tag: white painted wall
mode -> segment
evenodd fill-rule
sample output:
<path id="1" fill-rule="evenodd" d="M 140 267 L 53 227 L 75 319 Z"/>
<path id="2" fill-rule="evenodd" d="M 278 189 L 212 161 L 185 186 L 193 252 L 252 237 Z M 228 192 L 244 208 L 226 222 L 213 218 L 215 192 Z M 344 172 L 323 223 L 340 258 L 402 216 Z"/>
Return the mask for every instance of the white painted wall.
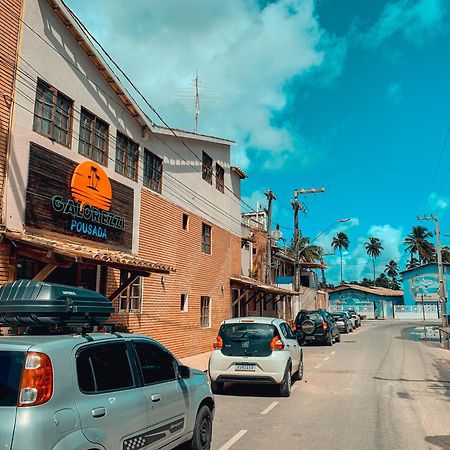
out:
<path id="1" fill-rule="evenodd" d="M 78 137 L 81 105 L 109 123 L 109 159 L 106 171 L 109 177 L 134 188 L 134 229 L 133 252 L 138 250 L 138 231 L 140 211 L 140 195 L 142 187 L 142 159 L 139 168 L 139 181 L 135 182 L 115 173 L 115 146 L 117 129 L 140 144 L 140 154 L 143 159 L 144 147 L 163 158 L 163 197 L 184 208 L 235 234 L 240 236 L 240 200 L 231 192 L 220 193 L 215 187 L 215 179 L 212 186 L 202 179 L 201 172 L 202 149 L 213 158 L 214 170 L 216 161 L 225 168 L 225 186 L 236 189 L 236 180 L 232 183 L 230 171 L 230 146 L 200 139 L 184 139 L 192 153 L 176 138 L 158 133 L 159 140 L 152 133 L 144 140 L 140 126 L 124 107 L 108 84 L 45 0 L 25 0 L 23 33 L 17 87 L 7 191 L 6 224 L 9 229 L 23 230 L 30 140 L 77 162 L 85 161 L 84 157 L 78 154 Z M 38 76 L 75 101 L 71 149 L 61 145 L 32 131 L 34 103 Z"/>

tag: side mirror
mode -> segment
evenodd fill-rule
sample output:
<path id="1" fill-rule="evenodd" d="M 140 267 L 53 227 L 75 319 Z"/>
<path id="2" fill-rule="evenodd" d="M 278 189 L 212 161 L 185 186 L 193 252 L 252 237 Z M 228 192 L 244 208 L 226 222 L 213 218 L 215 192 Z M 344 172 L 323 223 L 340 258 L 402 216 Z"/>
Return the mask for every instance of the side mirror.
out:
<path id="1" fill-rule="evenodd" d="M 179 365 L 181 366 L 178 366 L 178 371 L 181 378 L 182 379 L 189 379 L 191 375 L 191 371 L 189 367 L 183 365 Z"/>

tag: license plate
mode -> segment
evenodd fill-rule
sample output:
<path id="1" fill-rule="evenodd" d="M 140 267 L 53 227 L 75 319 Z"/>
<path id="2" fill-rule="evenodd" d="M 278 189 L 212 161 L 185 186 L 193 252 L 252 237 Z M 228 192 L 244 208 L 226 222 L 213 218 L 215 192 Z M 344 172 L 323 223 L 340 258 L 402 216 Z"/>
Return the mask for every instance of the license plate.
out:
<path id="1" fill-rule="evenodd" d="M 235 370 L 238 371 L 255 371 L 256 369 L 256 365 L 254 364 L 239 364 L 239 363 L 235 365 Z"/>
<path id="2" fill-rule="evenodd" d="M 315 337 L 313 336 L 306 336 L 305 339 L 308 340 L 315 340 Z"/>

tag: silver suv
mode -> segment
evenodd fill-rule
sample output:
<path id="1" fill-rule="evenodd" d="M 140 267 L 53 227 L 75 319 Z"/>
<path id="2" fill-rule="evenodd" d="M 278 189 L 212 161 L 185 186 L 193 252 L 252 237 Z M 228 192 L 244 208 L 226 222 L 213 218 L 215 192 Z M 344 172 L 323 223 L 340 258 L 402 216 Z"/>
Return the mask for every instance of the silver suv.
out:
<path id="1" fill-rule="evenodd" d="M 114 333 L 100 333 L 42 334 L 41 329 L 31 329 L 33 335 L 0 336 L 0 449 L 17 450 L 117 450 L 172 448 L 184 442 L 190 441 L 190 449 L 210 449 L 214 408 L 214 398 L 206 375 L 202 372 L 181 365 L 172 354 L 156 341 L 144 336 Z M 34 297 L 39 300 L 44 288 L 49 291 L 49 285 L 30 286 L 27 293 L 40 291 Z M 76 303 L 85 291 L 80 289 L 65 290 L 65 296 L 72 295 Z M 5 318 L 0 309 L 0 321 L 20 320 L 18 312 Z M 15 304 L 11 299 L 9 307 L 19 309 Z"/>

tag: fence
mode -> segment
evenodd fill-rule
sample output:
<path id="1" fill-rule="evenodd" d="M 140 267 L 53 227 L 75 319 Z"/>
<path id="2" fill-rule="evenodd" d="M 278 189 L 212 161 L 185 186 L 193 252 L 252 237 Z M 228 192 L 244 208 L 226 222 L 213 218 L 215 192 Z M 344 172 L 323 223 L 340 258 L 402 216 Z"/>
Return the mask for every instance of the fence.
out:
<path id="1" fill-rule="evenodd" d="M 353 309 L 354 310 L 359 314 L 363 316 L 368 319 L 374 319 L 374 310 L 373 303 L 366 303 L 368 304 L 350 305 L 330 305 L 329 308 L 330 312 L 338 312 L 345 311 L 349 309 Z"/>
<path id="2" fill-rule="evenodd" d="M 405 319 L 428 320 L 435 320 L 439 319 L 440 315 L 436 304 L 423 304 L 419 305 L 394 305 L 394 318 L 399 319 Z"/>

